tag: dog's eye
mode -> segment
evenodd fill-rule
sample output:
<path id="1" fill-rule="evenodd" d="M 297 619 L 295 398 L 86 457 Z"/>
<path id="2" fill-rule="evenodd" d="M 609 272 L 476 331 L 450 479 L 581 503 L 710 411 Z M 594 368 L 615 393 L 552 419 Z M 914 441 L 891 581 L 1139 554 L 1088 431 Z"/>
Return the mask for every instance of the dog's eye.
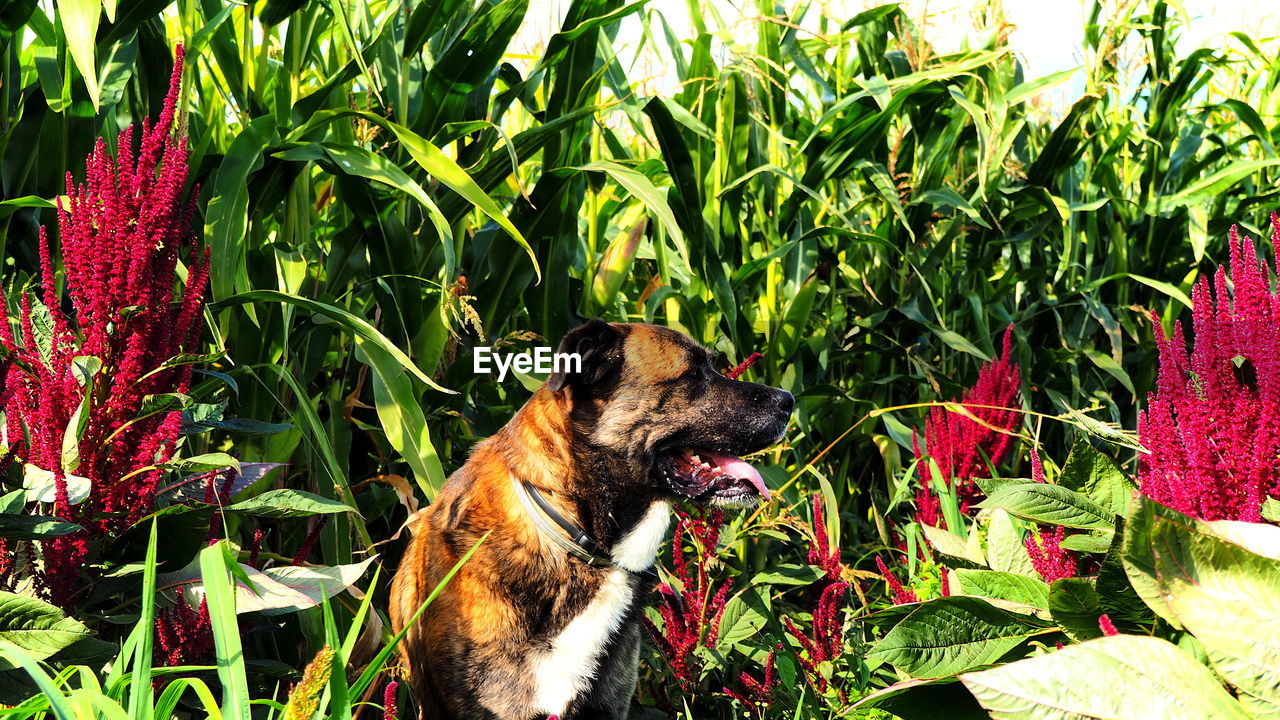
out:
<path id="1" fill-rule="evenodd" d="M 692 381 L 700 380 L 703 376 L 704 370 L 700 365 L 692 365 L 680 376 L 681 380 Z"/>

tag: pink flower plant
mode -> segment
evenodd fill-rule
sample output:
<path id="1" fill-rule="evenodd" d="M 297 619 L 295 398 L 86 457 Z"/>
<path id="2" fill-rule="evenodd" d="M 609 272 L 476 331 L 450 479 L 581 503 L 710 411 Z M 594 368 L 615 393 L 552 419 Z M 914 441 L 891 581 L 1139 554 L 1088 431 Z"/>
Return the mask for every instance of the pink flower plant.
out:
<path id="1" fill-rule="evenodd" d="M 0 342 L 5 360 L 0 404 L 6 412 L 10 455 L 26 464 L 27 472 L 51 476 L 55 492 L 51 512 L 82 525 L 87 531 L 42 542 L 43 570 L 37 578 L 46 596 L 64 606 L 80 584 L 90 538 L 129 527 L 152 509 L 160 464 L 170 459 L 179 435 L 182 414 L 176 409 L 143 412 L 148 399 L 189 390 L 192 366 L 171 360 L 197 346 L 210 262 L 190 231 L 195 195 L 184 199 L 187 174 L 187 148 L 177 110 L 184 53 L 179 45 L 163 109 L 154 126 L 145 121 L 136 137 L 132 126 L 119 133 L 115 158 L 100 138 L 87 162 L 85 183 L 76 184 L 68 173 L 65 198 L 57 199 L 58 240 L 66 297 L 59 292 L 52 245 L 43 227 L 39 235 L 41 274 L 40 293 L 22 293 L 17 334 L 0 322 Z M 68 483 L 89 487 L 87 497 L 74 505 Z"/>
<path id="2" fill-rule="evenodd" d="M 1173 509 L 1206 520 L 1224 519 L 1261 522 L 1261 507 L 1268 497 L 1280 497 L 1280 473 L 1276 461 L 1280 456 L 1280 297 L 1272 286 L 1266 263 L 1258 258 L 1253 240 L 1239 235 L 1234 225 L 1229 233 L 1230 271 L 1220 265 L 1212 279 L 1201 277 L 1192 296 L 1193 348 L 1189 354 L 1181 323 L 1176 321 L 1171 337 L 1163 333 L 1158 317 L 1155 322 L 1159 361 L 1156 387 L 1138 421 L 1139 440 L 1149 453 L 1140 453 L 1138 480 L 1143 494 Z M 1271 214 L 1273 252 L 1280 239 L 1280 218 Z"/>

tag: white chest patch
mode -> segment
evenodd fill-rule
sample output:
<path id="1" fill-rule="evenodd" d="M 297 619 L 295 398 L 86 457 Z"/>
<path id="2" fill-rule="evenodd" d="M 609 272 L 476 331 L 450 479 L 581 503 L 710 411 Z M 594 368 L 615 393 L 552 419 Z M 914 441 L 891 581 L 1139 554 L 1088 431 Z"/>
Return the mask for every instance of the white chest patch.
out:
<path id="1" fill-rule="evenodd" d="M 543 653 L 533 664 L 535 689 L 534 698 L 535 711 L 551 715 L 563 714 L 568 705 L 586 688 L 595 671 L 604 647 L 621 625 L 624 615 L 634 599 L 633 578 L 631 573 L 644 571 L 652 565 L 670 522 L 670 505 L 664 501 L 656 501 L 632 530 L 612 548 L 611 555 L 618 567 L 610 569 L 596 594 L 580 614 L 575 617 L 552 642 L 551 649 Z"/>

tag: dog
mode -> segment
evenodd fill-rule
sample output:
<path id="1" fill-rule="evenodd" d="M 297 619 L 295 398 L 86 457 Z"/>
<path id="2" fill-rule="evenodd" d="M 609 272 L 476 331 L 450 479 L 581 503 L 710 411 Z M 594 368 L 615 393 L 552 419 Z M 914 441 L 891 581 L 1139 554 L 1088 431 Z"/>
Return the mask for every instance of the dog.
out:
<path id="1" fill-rule="evenodd" d="M 778 388 L 726 378 L 714 369 L 711 353 L 682 333 L 661 326 L 591 321 L 567 333 L 557 352 L 579 354 L 581 368 L 555 372 L 501 430 L 476 446 L 467 462 L 449 478 L 438 497 L 412 524 L 412 538 L 391 586 L 390 617 L 396 632 L 409 627 L 399 648 L 422 720 L 620 720 L 626 717 L 636 685 L 641 642 L 639 617 L 656 581 L 652 568 L 669 526 L 673 500 L 733 506 L 752 506 L 769 495 L 759 472 L 737 456 L 767 449 L 783 436 L 795 401 L 791 394 Z M 473 552 L 419 615 L 419 609 L 452 569 L 473 548 Z"/>

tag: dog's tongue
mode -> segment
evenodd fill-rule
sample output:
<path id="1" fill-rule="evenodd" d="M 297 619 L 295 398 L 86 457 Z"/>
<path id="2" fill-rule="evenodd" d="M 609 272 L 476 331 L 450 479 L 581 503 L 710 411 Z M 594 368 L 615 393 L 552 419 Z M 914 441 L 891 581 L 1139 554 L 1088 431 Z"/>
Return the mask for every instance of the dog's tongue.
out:
<path id="1" fill-rule="evenodd" d="M 736 478 L 748 481 L 760 494 L 765 500 L 769 500 L 771 496 L 760 473 L 749 463 L 736 456 L 730 455 L 723 455 L 706 451 L 701 452 L 703 458 L 711 461 L 726 473 Z"/>

